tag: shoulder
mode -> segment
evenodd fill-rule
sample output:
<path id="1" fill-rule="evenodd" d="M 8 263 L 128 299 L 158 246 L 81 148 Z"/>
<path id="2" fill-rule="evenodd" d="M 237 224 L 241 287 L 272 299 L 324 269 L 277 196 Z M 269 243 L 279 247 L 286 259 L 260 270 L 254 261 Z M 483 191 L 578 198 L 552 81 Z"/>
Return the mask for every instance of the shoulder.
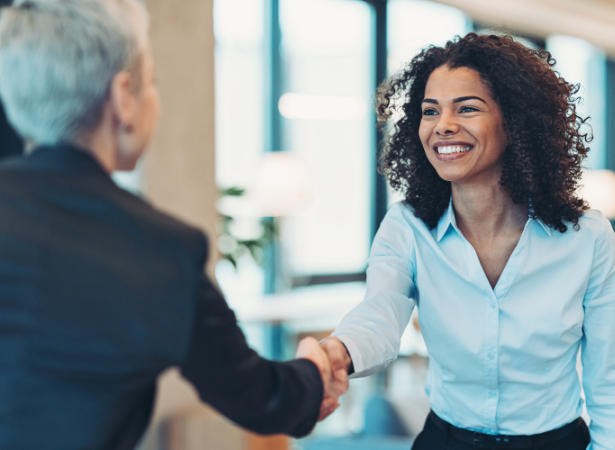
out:
<path id="1" fill-rule="evenodd" d="M 415 215 L 414 208 L 404 201 L 399 201 L 392 204 L 388 210 L 385 218 L 389 220 L 400 220 L 407 223 L 412 226 L 423 224 L 422 220 L 418 219 Z"/>
<path id="2" fill-rule="evenodd" d="M 379 232 L 393 228 L 398 230 L 403 229 L 412 229 L 416 224 L 417 219 L 415 218 L 413 208 L 403 201 L 399 201 L 391 205 L 386 214 L 380 226 Z"/>
<path id="3" fill-rule="evenodd" d="M 607 234 L 613 234 L 613 229 L 610 222 L 602 212 L 598 210 L 591 209 L 584 212 L 584 213 L 579 219 L 579 230 L 577 231 L 573 229 L 571 224 L 569 224 L 569 231 L 579 233 L 586 235 L 591 235 L 595 240 L 604 238 Z"/>
<path id="4" fill-rule="evenodd" d="M 71 153 L 71 159 L 62 166 L 50 168 L 51 163 L 26 157 L 11 158 L 0 163 L 0 190 L 4 193 L 0 200 L 0 213 L 11 204 L 28 204 L 41 220 L 78 228 L 80 236 L 97 236 L 98 241 L 102 239 L 133 243 L 135 247 L 143 248 L 146 254 L 157 254 L 164 258 L 189 260 L 196 264 L 205 259 L 207 252 L 207 239 L 202 231 L 159 210 L 143 199 L 117 186 L 110 177 L 79 154 L 75 159 Z M 76 168 L 70 164 L 79 164 Z"/>
<path id="5" fill-rule="evenodd" d="M 382 223 L 381 228 L 389 229 L 390 228 L 400 231 L 422 234 L 426 233 L 430 235 L 430 231 L 423 221 L 415 216 L 414 208 L 404 201 L 400 201 L 391 205 Z"/>
<path id="6" fill-rule="evenodd" d="M 569 248 L 585 249 L 593 254 L 594 262 L 600 259 L 602 255 L 611 254 L 615 255 L 615 234 L 611 222 L 607 219 L 603 213 L 597 210 L 590 209 L 584 212 L 584 214 L 579 218 L 578 229 L 574 229 L 572 223 L 566 223 L 568 230 L 563 234 L 556 232 L 553 233 Z"/>
<path id="7" fill-rule="evenodd" d="M 402 249 L 408 250 L 414 246 L 417 235 L 429 234 L 429 231 L 424 222 L 415 216 L 413 208 L 404 201 L 400 201 L 393 204 L 389 209 L 379 228 L 374 240 L 373 249 L 382 246 L 399 251 Z"/>
<path id="8" fill-rule="evenodd" d="M 166 249 L 190 254 L 193 258 L 205 260 L 208 252 L 208 240 L 205 234 L 201 229 L 186 223 L 155 207 L 145 200 L 127 191 L 117 188 L 114 193 L 114 201 L 122 215 L 126 216 L 141 233 L 153 241 L 160 242 L 159 248 L 164 249 L 166 243 Z"/>
<path id="9" fill-rule="evenodd" d="M 597 210 L 591 209 L 584 212 L 579 218 L 577 227 L 572 222 L 566 221 L 564 223 L 568 229 L 562 233 L 552 227 L 548 227 L 550 231 L 550 240 L 559 245 L 574 246 L 577 248 L 589 249 L 599 245 L 598 243 L 604 240 L 608 240 L 613 233 L 613 229 L 610 223 L 603 213 Z M 542 227 L 547 227 L 544 223 Z"/>

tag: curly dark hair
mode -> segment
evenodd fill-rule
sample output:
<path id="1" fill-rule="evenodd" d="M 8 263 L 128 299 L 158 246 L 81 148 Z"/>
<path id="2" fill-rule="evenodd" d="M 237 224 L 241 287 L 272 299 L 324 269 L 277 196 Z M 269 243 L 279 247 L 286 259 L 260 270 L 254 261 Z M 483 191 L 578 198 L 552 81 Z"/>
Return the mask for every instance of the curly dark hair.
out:
<path id="1" fill-rule="evenodd" d="M 403 193 L 405 200 L 414 210 L 414 214 L 430 228 L 434 228 L 447 207 L 451 196 L 451 183 L 442 179 L 428 160 L 418 134 L 422 113 L 422 103 L 428 78 L 436 68 L 446 66 L 452 69 L 464 67 L 476 70 L 502 111 L 509 144 L 504 153 L 503 170 L 500 184 L 516 204 L 525 205 L 528 209 L 530 217 L 540 220 L 563 234 L 567 229 L 565 222 L 572 223 L 575 229 L 579 228 L 578 221 L 588 207 L 585 201 L 577 197 L 576 191 L 581 173 L 581 164 L 590 149 L 585 145 L 593 138 L 580 130 L 587 119 L 579 116 L 576 111 L 579 86 L 567 83 L 553 68 L 555 61 L 546 50 L 533 50 L 515 41 L 512 36 L 480 35 L 473 32 L 448 42 L 444 47 L 428 47 L 415 57 L 404 69 L 381 85 L 377 94 L 378 126 L 390 125 L 381 159 L 381 172 L 385 174 L 393 188 Z"/>

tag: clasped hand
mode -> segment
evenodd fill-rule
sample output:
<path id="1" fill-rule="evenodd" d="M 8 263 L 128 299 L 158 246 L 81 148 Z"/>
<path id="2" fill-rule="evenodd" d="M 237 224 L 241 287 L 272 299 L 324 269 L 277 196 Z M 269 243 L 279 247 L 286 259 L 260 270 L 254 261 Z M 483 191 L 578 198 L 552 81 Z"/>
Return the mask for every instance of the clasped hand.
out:
<path id="1" fill-rule="evenodd" d="M 320 421 L 326 418 L 339 407 L 339 397 L 347 391 L 349 386 L 348 379 L 348 369 L 351 360 L 346 349 L 339 339 L 330 337 L 326 339 L 319 345 L 317 340 L 312 337 L 306 337 L 299 344 L 296 357 L 308 359 L 315 363 L 319 370 L 323 381 L 324 392 L 318 419 Z"/>

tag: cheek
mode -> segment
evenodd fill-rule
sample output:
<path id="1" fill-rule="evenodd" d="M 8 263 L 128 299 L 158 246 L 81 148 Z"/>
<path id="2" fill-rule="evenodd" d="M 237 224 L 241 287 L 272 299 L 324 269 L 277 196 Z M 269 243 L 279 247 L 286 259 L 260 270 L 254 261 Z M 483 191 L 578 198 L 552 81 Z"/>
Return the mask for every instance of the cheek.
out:
<path id="1" fill-rule="evenodd" d="M 494 139 L 494 143 L 496 146 L 500 157 L 503 155 L 508 145 L 508 141 L 506 133 L 502 127 L 497 127 L 494 131 L 496 138 Z"/>
<path id="2" fill-rule="evenodd" d="M 159 113 L 160 106 L 157 94 L 154 92 L 150 92 L 147 100 L 145 105 L 147 126 L 148 129 L 154 127 L 157 120 Z"/>
<path id="3" fill-rule="evenodd" d="M 427 149 L 429 137 L 431 136 L 431 126 L 423 121 L 421 121 L 418 132 L 419 136 L 420 139 L 423 145 L 424 149 Z"/>
<path id="4" fill-rule="evenodd" d="M 154 89 L 154 96 L 155 108 L 156 118 L 157 118 L 160 112 L 161 106 L 159 94 L 157 89 Z"/>

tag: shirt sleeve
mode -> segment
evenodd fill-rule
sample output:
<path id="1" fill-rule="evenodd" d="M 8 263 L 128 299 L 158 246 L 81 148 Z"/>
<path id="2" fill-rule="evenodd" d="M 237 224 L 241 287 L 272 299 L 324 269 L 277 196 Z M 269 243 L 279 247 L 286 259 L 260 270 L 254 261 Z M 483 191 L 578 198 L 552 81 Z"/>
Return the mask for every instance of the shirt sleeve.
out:
<path id="1" fill-rule="evenodd" d="M 397 358 L 400 346 L 401 337 L 408 323 L 415 304 L 412 298 L 415 288 L 414 280 L 415 272 L 412 255 L 414 251 L 414 233 L 402 213 L 404 207 L 399 202 L 391 208 L 385 217 L 377 233 L 372 246 L 367 270 L 366 293 L 364 300 L 345 316 L 332 335 L 340 339 L 347 348 L 352 360 L 354 368 L 353 378 L 368 376 L 382 370 Z"/>
<path id="2" fill-rule="evenodd" d="M 285 362 L 275 362 L 260 357 L 248 346 L 234 314 L 222 296 L 207 277 L 203 275 L 195 318 L 194 330 L 188 354 L 181 366 L 182 373 L 194 385 L 202 399 L 234 422 L 252 431 L 263 434 L 281 433 L 301 437 L 309 433 L 315 426 L 323 396 L 323 386 L 319 370 L 313 362 L 303 359 Z"/>
<path id="3" fill-rule="evenodd" d="M 611 450 L 615 448 L 615 235 L 609 222 L 602 216 L 602 228 L 600 236 L 596 242 L 589 283 L 584 299 L 584 315 L 582 346 L 583 381 L 588 413 L 591 419 L 590 429 L 591 443 L 587 450 Z"/>

